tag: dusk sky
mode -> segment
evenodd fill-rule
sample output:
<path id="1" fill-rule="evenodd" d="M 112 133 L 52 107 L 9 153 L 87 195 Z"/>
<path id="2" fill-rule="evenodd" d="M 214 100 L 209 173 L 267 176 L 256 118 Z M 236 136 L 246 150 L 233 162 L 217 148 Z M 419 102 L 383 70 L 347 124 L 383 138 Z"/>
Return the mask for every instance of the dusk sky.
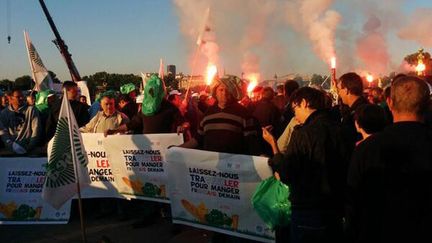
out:
<path id="1" fill-rule="evenodd" d="M 62 37 L 67 44 L 81 76 L 90 75 L 102 70 L 111 73 L 124 73 L 157 72 L 160 58 L 164 59 L 165 64 L 176 64 L 178 72 L 190 73 L 190 58 L 193 52 L 195 41 L 182 30 L 181 24 L 188 15 L 182 15 L 179 10 L 181 1 L 159 0 L 127 0 L 123 1 L 105 0 L 45 0 L 46 4 Z M 57 49 L 52 42 L 54 36 L 37 0 L 11 0 L 11 44 L 7 43 L 6 0 L 0 0 L 0 80 L 5 78 L 13 80 L 17 77 L 31 73 L 23 37 L 23 30 L 27 30 L 32 41 L 47 68 L 55 72 L 61 80 L 70 80 L 67 68 Z M 280 59 L 277 65 L 270 64 L 265 53 L 267 49 L 258 50 L 259 46 L 251 48 L 261 61 L 260 70 L 263 79 L 270 78 L 275 74 L 282 75 L 292 72 L 309 74 L 314 73 L 327 74 L 327 64 L 313 49 L 305 36 L 293 32 L 287 24 L 277 30 L 278 36 L 274 37 L 269 34 L 266 38 L 277 39 L 281 49 L 288 51 L 276 53 L 275 56 L 288 56 Z M 405 55 L 414 52 L 421 46 L 430 52 L 430 43 L 413 38 L 403 39 L 398 36 L 399 30 L 408 23 L 412 13 L 420 8 L 431 11 L 432 0 L 419 0 L 405 1 L 399 0 L 379 1 L 369 1 L 388 5 L 397 4 L 403 16 L 391 16 L 403 22 L 394 27 L 390 22 L 383 33 L 389 56 L 389 65 L 384 71 L 391 71 L 392 67 L 398 67 Z M 336 53 L 341 53 L 337 46 L 345 45 L 344 41 L 353 40 L 350 45 L 354 45 L 359 32 L 366 21 L 366 14 L 353 15 L 353 5 L 345 3 L 354 1 L 327 1 L 333 2 L 330 8 L 340 12 L 341 18 L 336 28 Z M 214 28 L 219 41 L 220 59 L 226 72 L 238 75 L 243 72 L 237 58 L 231 58 L 228 52 L 233 46 L 227 47 L 224 36 L 223 29 L 218 33 L 218 24 Z M 345 70 L 362 66 L 356 58 L 346 65 Z M 200 1 L 209 2 L 213 5 L 228 5 L 227 1 Z M 340 37 L 355 29 L 355 37 L 349 38 Z M 225 12 L 226 16 L 235 15 L 238 10 L 233 9 Z M 423 31 L 432 34 L 432 22 Z M 192 15 L 205 15 L 200 7 Z M 352 56 L 356 55 L 354 46 L 349 48 L 353 53 L 343 53 Z M 224 15 L 217 12 L 213 18 L 217 18 Z M 291 46 L 290 43 L 302 43 L 301 46 Z M 263 46 L 272 45 L 264 40 Z M 386 9 L 382 6 L 382 12 L 386 15 Z M 255 16 L 251 7 L 250 16 Z M 284 2 L 273 0 L 278 4 Z M 236 21 L 230 24 L 237 25 Z M 377 16 L 382 16 L 378 11 Z M 381 20 L 382 24 L 387 20 Z"/>

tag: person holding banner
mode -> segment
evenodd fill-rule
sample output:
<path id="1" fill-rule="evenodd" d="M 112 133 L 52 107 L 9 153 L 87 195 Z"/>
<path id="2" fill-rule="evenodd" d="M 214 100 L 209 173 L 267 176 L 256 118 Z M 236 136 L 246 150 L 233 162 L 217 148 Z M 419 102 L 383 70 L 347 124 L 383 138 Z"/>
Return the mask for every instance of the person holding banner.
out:
<path id="1" fill-rule="evenodd" d="M 148 79 L 144 88 L 144 98 L 142 108 L 142 112 L 137 114 L 128 122 L 121 125 L 116 128 L 107 128 L 104 133 L 105 136 L 120 133 L 124 133 L 128 131 L 133 131 L 134 134 L 147 134 L 170 133 L 174 133 L 178 131 L 178 127 L 183 123 L 182 117 L 178 109 L 166 99 L 165 89 L 162 80 L 154 74 Z M 133 227 L 138 228 L 144 227 L 153 224 L 161 215 L 160 211 L 164 211 L 161 205 L 157 203 L 149 201 L 134 200 L 131 202 L 136 202 L 142 218 L 133 224 Z"/>
<path id="2" fill-rule="evenodd" d="M 91 119 L 90 122 L 83 127 L 80 128 L 80 131 L 86 133 L 102 133 L 108 129 L 116 129 L 122 125 L 129 122 L 129 118 L 124 114 L 116 110 L 115 104 L 115 100 L 114 96 L 110 93 L 105 93 L 101 95 L 100 103 L 102 110 L 98 112 L 96 116 Z"/>
<path id="3" fill-rule="evenodd" d="M 269 163 L 275 171 L 279 173 L 281 181 L 289 186 L 291 192 L 289 198 L 292 204 L 292 212 L 290 238 L 290 242 L 341 242 L 343 233 L 342 222 L 344 207 L 344 191 L 346 183 L 346 166 L 349 158 L 343 143 L 342 135 L 338 124 L 332 120 L 326 109 L 324 92 L 310 87 L 303 87 L 292 93 L 290 104 L 295 113 L 295 117 L 301 125 L 296 127 L 293 132 L 287 150 L 284 154 L 280 153 L 276 140 L 267 129 L 263 127 L 263 137 L 272 147 L 274 157 L 270 159 Z"/>
<path id="4" fill-rule="evenodd" d="M 258 137 L 259 127 L 257 122 L 252 116 L 248 110 L 237 102 L 243 97 L 242 82 L 237 76 L 227 75 L 219 79 L 215 80 L 212 89 L 212 95 L 218 101 L 214 105 L 209 107 L 202 120 L 199 125 L 198 131 L 196 137 L 181 145 L 179 147 L 192 148 L 200 148 L 204 150 L 237 154 L 256 155 L 262 154 L 262 148 Z"/>

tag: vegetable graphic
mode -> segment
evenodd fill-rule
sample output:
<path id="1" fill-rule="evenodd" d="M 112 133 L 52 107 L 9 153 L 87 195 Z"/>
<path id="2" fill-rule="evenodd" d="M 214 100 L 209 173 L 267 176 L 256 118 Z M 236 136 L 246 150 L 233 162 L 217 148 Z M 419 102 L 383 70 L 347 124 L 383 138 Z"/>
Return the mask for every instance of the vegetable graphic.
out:
<path id="1" fill-rule="evenodd" d="M 126 185 L 130 187 L 135 193 L 140 193 L 143 186 L 141 181 L 139 180 L 131 180 L 126 177 L 122 177 L 122 179 Z"/>
<path id="2" fill-rule="evenodd" d="M 200 221 L 198 222 L 206 223 L 205 216 L 208 212 L 208 210 L 205 205 L 201 202 L 199 206 L 197 207 L 193 204 L 187 200 L 183 199 L 181 201 L 183 207 L 194 217 Z"/>
<path id="3" fill-rule="evenodd" d="M 36 212 L 33 208 L 25 204 L 21 204 L 18 208 L 18 209 L 13 212 L 13 218 L 19 220 L 23 220 L 28 218 L 32 218 L 35 216 Z"/>
<path id="4" fill-rule="evenodd" d="M 0 213 L 1 213 L 7 218 L 12 218 L 14 212 L 17 208 L 17 206 L 15 202 L 11 202 L 6 204 L 0 203 Z"/>
<path id="5" fill-rule="evenodd" d="M 11 202 L 7 204 L 4 204 L 0 203 L 0 212 L 5 215 L 6 218 L 8 218 L 16 220 L 37 219 L 39 219 L 41 214 L 42 208 L 43 207 L 38 207 L 34 209 L 30 206 L 26 204 L 21 204 L 18 208 L 15 202 Z"/>
<path id="6" fill-rule="evenodd" d="M 209 214 L 206 214 L 205 217 L 206 221 L 211 225 L 219 226 L 220 227 L 226 225 L 231 227 L 232 221 L 233 220 L 224 213 L 216 209 L 212 209 Z"/>
<path id="7" fill-rule="evenodd" d="M 160 195 L 161 191 L 158 186 L 154 185 L 155 184 L 149 183 L 148 182 L 142 187 L 142 191 L 145 196 L 154 197 Z"/>

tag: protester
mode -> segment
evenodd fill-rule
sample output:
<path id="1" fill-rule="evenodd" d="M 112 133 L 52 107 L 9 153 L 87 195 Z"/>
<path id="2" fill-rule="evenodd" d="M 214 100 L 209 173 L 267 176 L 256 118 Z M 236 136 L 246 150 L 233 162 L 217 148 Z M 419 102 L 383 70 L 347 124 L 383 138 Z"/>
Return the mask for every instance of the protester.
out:
<path id="1" fill-rule="evenodd" d="M 124 114 L 116 110 L 115 105 L 115 98 L 109 93 L 107 94 L 102 94 L 100 102 L 101 103 L 102 111 L 98 112 L 96 116 L 91 119 L 90 122 L 83 127 L 80 128 L 80 131 L 86 133 L 103 133 L 109 129 L 116 129 L 120 126 L 129 122 L 129 118 Z"/>
<path id="2" fill-rule="evenodd" d="M 429 89 L 425 82 L 415 77 L 400 77 L 392 83 L 391 90 L 391 98 L 389 104 L 395 122 L 380 133 L 373 135 L 356 147 L 350 166 L 348 177 L 348 201 L 346 217 L 348 233 L 351 242 L 432 242 L 432 235 L 430 231 L 432 227 L 432 155 L 430 151 L 432 144 L 432 130 L 423 123 L 423 116 L 430 99 Z"/>
<path id="3" fill-rule="evenodd" d="M 293 92 L 299 88 L 299 84 L 294 80 L 287 80 L 284 84 L 284 95 L 285 105 L 282 113 L 281 122 L 281 127 L 282 131 L 279 132 L 281 133 L 291 120 L 294 116 L 294 113 L 291 108 L 288 102 Z"/>
<path id="4" fill-rule="evenodd" d="M 46 127 L 46 136 L 49 141 L 53 136 L 54 136 L 57 124 L 61 106 L 62 99 L 65 98 L 69 100 L 71 107 L 76 119 L 78 126 L 81 127 L 85 125 L 89 122 L 90 118 L 87 107 L 77 100 L 78 96 L 78 87 L 76 83 L 72 81 L 65 81 L 63 84 L 63 89 L 66 89 L 66 96 L 68 97 L 63 97 L 59 99 L 54 103 L 50 112 L 48 116 Z"/>
<path id="5" fill-rule="evenodd" d="M 278 85 L 277 88 L 277 92 L 272 101 L 279 110 L 282 113 L 284 109 L 287 102 L 284 95 L 284 85 Z"/>
<path id="6" fill-rule="evenodd" d="M 356 130 L 362 135 L 362 139 L 356 145 L 362 142 L 366 139 L 371 135 L 378 132 L 382 131 L 387 124 L 387 120 L 386 118 L 384 109 L 377 105 L 371 104 L 365 104 L 358 107 L 355 112 L 354 117 Z"/>
<path id="7" fill-rule="evenodd" d="M 88 111 L 90 107 L 87 102 L 87 97 L 83 95 L 80 95 L 79 98 L 79 102 L 81 102 L 87 109 Z"/>
<path id="8" fill-rule="evenodd" d="M 373 87 L 375 88 L 371 88 L 369 91 L 367 98 L 369 102 L 369 103 L 379 105 L 383 100 L 383 89 L 382 89 L 378 87 Z"/>
<path id="9" fill-rule="evenodd" d="M 142 112 L 133 117 L 129 122 L 120 126 L 116 129 L 109 129 L 105 131 L 107 135 L 118 133 L 123 133 L 129 130 L 136 134 L 168 133 L 177 132 L 177 128 L 182 125 L 183 121 L 182 117 L 178 109 L 168 101 L 166 100 L 162 82 L 157 76 L 153 75 L 146 83 L 144 91 L 145 93 L 142 108 Z"/>
<path id="10" fill-rule="evenodd" d="M 116 110 L 114 94 L 111 92 L 106 92 L 101 95 L 100 99 L 100 103 L 102 111 L 98 112 L 96 116 L 91 119 L 90 122 L 83 127 L 80 128 L 80 131 L 84 133 L 104 133 L 105 130 L 110 129 L 116 129 L 120 126 L 128 122 L 129 122 L 129 118 L 124 114 Z M 88 205 L 92 206 L 96 205 L 98 213 L 99 218 L 103 217 L 115 211 L 120 219 L 126 219 L 126 205 L 128 203 L 121 199 L 113 199 L 99 198 L 92 201 L 87 201 Z"/>
<path id="11" fill-rule="evenodd" d="M 182 94 L 177 90 L 171 90 L 168 96 L 168 101 L 172 103 L 173 105 L 177 107 L 183 116 L 185 115 L 187 109 L 186 105 L 183 104 L 183 101 L 181 97 Z"/>
<path id="12" fill-rule="evenodd" d="M 391 86 L 389 86 L 385 88 L 383 92 L 383 99 L 385 101 L 381 104 L 381 108 L 382 106 L 385 112 L 386 116 L 386 117 L 389 123 L 393 123 L 393 119 L 392 114 L 389 108 L 388 104 L 390 100 L 391 88 Z"/>
<path id="13" fill-rule="evenodd" d="M 137 114 L 138 110 L 138 108 L 133 105 L 129 105 L 132 101 L 132 100 L 128 94 L 121 94 L 118 99 L 119 99 L 118 103 L 119 111 L 123 113 L 130 119 L 131 119 Z M 134 110 L 137 109 L 136 111 Z"/>
<path id="14" fill-rule="evenodd" d="M 0 93 L 0 111 L 4 109 L 8 106 L 8 100 L 6 94 L 2 93 Z"/>
<path id="15" fill-rule="evenodd" d="M 198 107 L 200 111 L 200 112 L 204 114 L 207 110 L 209 106 L 207 102 L 207 101 L 209 97 L 206 92 L 201 92 L 199 95 Z"/>
<path id="16" fill-rule="evenodd" d="M 102 93 L 97 93 L 95 99 L 95 100 L 90 107 L 89 106 L 88 112 L 90 116 L 89 120 L 90 119 L 91 119 L 101 110 L 100 103 L 100 97 Z"/>
<path id="17" fill-rule="evenodd" d="M 35 107 L 26 105 L 24 100 L 24 96 L 21 90 L 17 89 L 12 89 L 7 95 L 9 103 L 9 106 L 0 112 L 0 137 L 6 147 L 7 152 L 11 152 L 11 155 L 15 154 L 19 155 L 28 153 L 32 153 L 32 151 L 36 150 L 40 143 L 42 132 L 42 125 L 40 120 L 39 113 Z"/>
<path id="18" fill-rule="evenodd" d="M 263 127 L 263 138 L 272 146 L 274 157 L 269 160 L 269 164 L 279 175 L 281 181 L 289 186 L 290 190 L 289 199 L 292 205 L 291 229 L 289 238 L 291 243 L 304 242 L 340 242 L 342 238 L 343 199 L 346 176 L 346 164 L 348 159 L 338 124 L 331 119 L 325 105 L 325 96 L 323 92 L 309 87 L 304 87 L 299 89 L 292 94 L 290 104 L 295 114 L 295 119 L 302 125 L 295 128 L 286 152 L 281 155 L 276 140 L 267 129 Z M 288 239 L 277 239 L 279 243 Z"/>
<path id="19" fill-rule="evenodd" d="M 354 120 L 354 111 L 361 105 L 369 103 L 363 96 L 363 82 L 361 78 L 358 74 L 352 72 L 344 74 L 340 77 L 336 85 L 338 95 L 342 102 L 348 109 L 343 109 L 343 105 L 341 108 L 342 118 L 342 133 L 349 153 L 351 154 L 354 149 L 356 143 L 362 139 L 361 134 L 357 132 L 355 127 Z"/>
<path id="20" fill-rule="evenodd" d="M 80 95 L 79 97 L 79 101 L 84 104 L 87 104 L 87 97 L 83 95 Z"/>
<path id="21" fill-rule="evenodd" d="M 136 134 L 147 134 L 170 133 L 177 132 L 179 126 L 181 126 L 183 122 L 181 115 L 178 109 L 168 101 L 166 99 L 164 86 L 162 80 L 155 75 L 152 75 L 146 82 L 144 89 L 144 98 L 142 106 L 142 112 L 133 117 L 129 122 L 121 125 L 116 128 L 104 130 L 105 136 L 117 133 L 123 133 L 128 131 L 132 131 Z M 160 207 L 160 205 L 150 202 L 143 202 L 139 202 L 142 219 L 134 223 L 133 226 L 137 228 L 143 227 L 154 223 L 162 215 L 157 211 Z"/>
<path id="22" fill-rule="evenodd" d="M 256 103 L 255 109 L 253 113 L 253 115 L 259 122 L 260 126 L 264 127 L 269 126 L 275 127 L 279 127 L 280 117 L 280 112 L 278 108 L 272 102 L 274 96 L 274 92 L 272 88 L 270 87 L 264 87 L 262 91 L 262 96 L 261 100 Z"/>
<path id="23" fill-rule="evenodd" d="M 125 96 L 122 96 L 124 101 L 126 104 L 119 110 L 123 113 L 125 114 L 130 118 L 128 119 L 133 119 L 134 116 L 137 115 L 138 111 L 138 106 L 136 102 L 136 96 L 137 98 L 135 85 L 131 83 L 129 83 L 120 87 L 120 93 L 124 95 L 128 96 L 128 98 L 125 98 Z"/>
<path id="24" fill-rule="evenodd" d="M 208 108 L 203 119 L 200 123 L 197 136 L 180 146 L 190 148 L 199 148 L 204 150 L 229 153 L 256 155 L 260 155 L 262 150 L 259 142 L 257 130 L 258 126 L 249 112 L 242 106 L 237 101 L 241 99 L 243 95 L 243 91 L 241 87 L 241 81 L 238 77 L 227 75 L 213 82 L 212 92 L 212 96 L 216 98 L 216 104 Z"/>
<path id="25" fill-rule="evenodd" d="M 279 109 L 276 106 L 272 101 L 274 96 L 274 90 L 270 87 L 264 87 L 261 94 L 262 98 L 256 103 L 254 112 L 252 113 L 253 117 L 257 119 L 258 122 L 261 127 L 271 127 L 271 132 L 275 137 L 279 137 L 279 131 L 281 130 L 280 117 L 281 117 Z M 265 142 L 263 145 L 264 154 L 268 155 L 268 156 L 272 155 L 271 147 Z"/>
<path id="26" fill-rule="evenodd" d="M 36 97 L 36 93 L 35 91 L 31 91 L 26 97 L 26 102 L 28 106 L 33 106 L 35 105 Z"/>
<path id="27" fill-rule="evenodd" d="M 38 92 L 36 95 L 36 99 L 35 106 L 39 113 L 42 126 L 45 126 L 49 115 L 51 111 L 52 106 L 55 101 L 56 97 L 55 92 L 51 90 L 45 90 Z M 46 144 L 50 141 L 47 140 L 45 132 L 43 132 L 42 131 L 41 139 L 42 144 Z M 44 131 L 46 130 L 44 129 L 41 130 Z"/>
<path id="28" fill-rule="evenodd" d="M 277 144 L 279 149 L 281 153 L 285 153 L 287 149 L 293 132 L 295 127 L 300 124 L 299 123 L 294 117 L 293 117 L 286 127 L 282 134 L 281 135 L 277 140 Z"/>

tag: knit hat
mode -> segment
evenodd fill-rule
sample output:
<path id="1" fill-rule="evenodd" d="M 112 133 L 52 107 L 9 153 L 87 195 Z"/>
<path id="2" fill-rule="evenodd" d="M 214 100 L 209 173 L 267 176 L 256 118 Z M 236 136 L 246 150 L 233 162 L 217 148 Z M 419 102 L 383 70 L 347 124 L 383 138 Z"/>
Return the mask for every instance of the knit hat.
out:
<path id="1" fill-rule="evenodd" d="M 245 88 L 245 86 L 242 80 L 236 76 L 232 75 L 226 75 L 219 79 L 215 79 L 212 86 L 211 93 L 213 97 L 217 97 L 215 95 L 217 87 L 221 84 L 224 84 L 228 89 L 228 90 L 233 97 L 234 99 L 239 100 L 243 97 Z"/>
<path id="2" fill-rule="evenodd" d="M 99 100 L 100 101 L 103 97 L 107 97 L 111 99 L 111 98 L 115 98 L 116 96 L 116 91 L 112 90 L 107 90 L 109 91 L 106 91 L 100 94 L 99 98 L 98 96 Z"/>

